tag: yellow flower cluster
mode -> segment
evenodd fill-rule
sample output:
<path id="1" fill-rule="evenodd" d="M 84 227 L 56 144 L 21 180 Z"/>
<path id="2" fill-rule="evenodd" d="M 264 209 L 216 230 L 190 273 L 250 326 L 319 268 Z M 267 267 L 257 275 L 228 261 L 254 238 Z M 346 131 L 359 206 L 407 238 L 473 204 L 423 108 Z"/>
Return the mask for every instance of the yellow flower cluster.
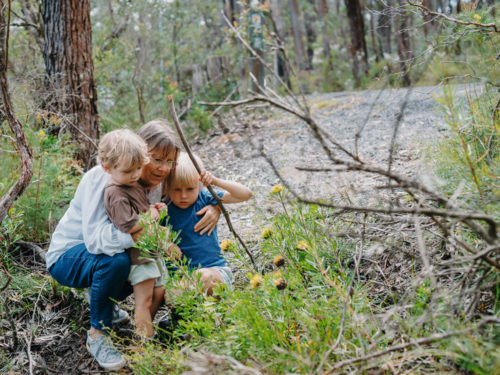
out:
<path id="1" fill-rule="evenodd" d="M 262 239 L 266 239 L 271 238 L 272 234 L 272 229 L 270 228 L 265 228 L 262 230 L 261 237 Z"/>
<path id="2" fill-rule="evenodd" d="M 270 190 L 270 193 L 274 194 L 278 193 L 283 190 L 283 186 L 280 184 L 279 184 L 275 186 Z"/>
<path id="3" fill-rule="evenodd" d="M 46 132 L 45 134 L 44 130 L 40 130 L 38 134 L 37 135 L 41 143 L 42 142 L 47 138 L 46 136 Z"/>
<path id="4" fill-rule="evenodd" d="M 252 276 L 250 280 L 250 284 L 251 284 L 253 288 L 258 288 L 261 284 L 262 280 L 262 276 L 260 274 L 256 274 Z"/>
<path id="5" fill-rule="evenodd" d="M 301 250 L 304 251 L 309 250 L 309 246 L 306 241 L 302 240 L 297 243 L 296 248 L 297 250 Z"/>
<path id="6" fill-rule="evenodd" d="M 229 240 L 223 240 L 221 244 L 220 245 L 222 251 L 228 251 L 230 247 L 232 244 L 233 243 Z"/>
<path id="7" fill-rule="evenodd" d="M 478 14 L 474 14 L 474 18 L 478 21 L 480 21 L 482 17 Z"/>

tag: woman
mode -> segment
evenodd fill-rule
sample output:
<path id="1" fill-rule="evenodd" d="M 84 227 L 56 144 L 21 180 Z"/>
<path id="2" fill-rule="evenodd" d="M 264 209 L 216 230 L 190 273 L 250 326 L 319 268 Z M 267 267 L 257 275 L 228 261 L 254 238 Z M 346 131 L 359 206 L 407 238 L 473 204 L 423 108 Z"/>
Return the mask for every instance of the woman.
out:
<path id="1" fill-rule="evenodd" d="M 90 288 L 91 327 L 87 339 L 87 348 L 101 366 L 107 370 L 116 370 L 126 365 L 122 354 L 116 350 L 104 330 L 111 328 L 113 323 L 129 318 L 125 312 L 115 309 L 114 300 L 122 301 L 134 291 L 127 281 L 130 267 L 130 260 L 124 250 L 133 247 L 141 233 L 133 235 L 120 232 L 108 219 L 103 202 L 103 192 L 110 176 L 100 166 L 96 166 L 85 174 L 80 183 L 67 211 L 59 223 L 52 237 L 49 249 L 46 257 L 48 270 L 54 279 L 64 286 L 76 288 Z M 168 191 L 168 184 L 180 151 L 180 147 L 173 132 L 163 120 L 154 120 L 143 126 L 137 134 L 146 141 L 151 157 L 151 162 L 142 168 L 141 182 L 147 191 L 163 182 L 163 192 Z M 210 205 L 198 212 L 203 218 L 194 229 L 202 234 L 206 232 L 210 234 L 218 221 L 220 213 L 219 209 Z"/>

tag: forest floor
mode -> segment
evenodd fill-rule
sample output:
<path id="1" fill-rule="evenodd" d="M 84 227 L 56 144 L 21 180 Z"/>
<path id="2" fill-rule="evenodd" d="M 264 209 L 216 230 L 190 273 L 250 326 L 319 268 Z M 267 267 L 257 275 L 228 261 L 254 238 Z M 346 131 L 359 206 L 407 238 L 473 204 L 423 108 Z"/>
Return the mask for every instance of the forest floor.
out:
<path id="1" fill-rule="evenodd" d="M 386 184 L 381 177 L 376 178 L 357 172 L 313 172 L 299 171 L 295 167 L 325 167 L 329 164 L 318 142 L 303 122 L 278 110 L 263 108 L 255 111 L 231 110 L 221 115 L 227 129 L 212 130 L 207 137 L 195 139 L 193 143 L 194 151 L 201 155 L 207 170 L 213 171 L 216 176 L 238 180 L 252 188 L 254 196 L 250 201 L 230 208 L 231 217 L 235 228 L 246 240 L 253 241 L 259 237 L 266 220 L 277 209 L 268 200 L 270 188 L 279 183 L 274 172 L 255 146 L 263 141 L 265 151 L 274 161 L 289 184 L 303 196 L 315 199 L 330 196 L 339 196 L 359 204 L 384 194 L 374 187 Z M 48 303 L 42 297 L 31 301 L 35 309 L 16 320 L 19 338 L 24 348 L 10 357 L 13 373 L 29 373 L 29 356 L 32 356 L 33 372 L 74 374 L 103 372 L 85 349 L 86 330 L 89 326 L 90 316 L 87 303 L 83 300 L 81 292 L 67 291 L 65 299 Z M 359 140 L 359 156 L 367 162 L 383 165 L 387 163 L 396 118 L 407 90 L 384 90 L 377 100 L 378 92 L 346 92 L 308 96 L 312 112 L 320 124 L 345 146 L 354 152 L 354 134 L 367 122 Z M 429 143 L 446 133 L 444 119 L 436 108 L 436 100 L 428 93 L 433 88 L 420 88 L 409 95 L 396 139 L 396 149 L 393 160 L 393 169 L 403 174 L 428 178 L 432 171 L 422 169 L 422 160 Z M 51 281 L 39 260 L 27 249 L 22 259 L 17 259 L 27 271 L 36 273 Z M 118 337 L 131 337 L 133 330 L 132 320 L 114 328 Z M 219 227 L 219 241 L 230 237 L 227 226 L 222 217 Z M 41 323 L 35 331 L 30 330 L 30 322 L 37 312 Z M 133 301 L 129 297 L 124 306 L 133 315 Z M 376 99 L 376 103 L 368 118 L 369 108 Z M 239 273 L 231 263 L 237 278 Z M 24 299 L 23 294 L 13 298 Z M 457 92 L 464 91 L 459 85 Z"/>

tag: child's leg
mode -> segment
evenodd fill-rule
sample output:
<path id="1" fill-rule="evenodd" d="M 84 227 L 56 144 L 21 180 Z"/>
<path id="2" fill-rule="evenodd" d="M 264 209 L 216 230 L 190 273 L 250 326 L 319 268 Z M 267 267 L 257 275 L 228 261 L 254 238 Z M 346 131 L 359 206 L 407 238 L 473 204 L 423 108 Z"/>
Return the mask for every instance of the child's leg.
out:
<path id="1" fill-rule="evenodd" d="M 135 311 L 136 327 L 139 334 L 144 337 L 150 337 L 154 334 L 151 311 L 153 294 L 155 279 L 148 279 L 133 286 L 136 307 Z"/>
<path id="2" fill-rule="evenodd" d="M 150 309 L 151 317 L 154 321 L 154 318 L 162 303 L 165 301 L 164 296 L 165 291 L 164 290 L 163 286 L 158 286 L 160 287 L 155 287 L 153 291 L 153 295 L 151 307 Z"/>

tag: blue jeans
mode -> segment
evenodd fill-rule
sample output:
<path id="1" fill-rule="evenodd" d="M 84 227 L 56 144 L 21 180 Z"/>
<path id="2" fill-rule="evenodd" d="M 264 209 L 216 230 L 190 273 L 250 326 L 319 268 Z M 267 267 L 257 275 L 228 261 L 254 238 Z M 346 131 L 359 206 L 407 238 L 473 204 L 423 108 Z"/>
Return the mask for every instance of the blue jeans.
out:
<path id="1" fill-rule="evenodd" d="M 91 326 L 96 329 L 103 331 L 107 328 L 112 329 L 112 316 L 114 304 L 113 300 L 122 301 L 128 296 L 133 293 L 133 288 L 127 280 L 130 269 L 130 260 L 127 253 L 121 253 L 112 257 L 104 254 L 95 255 L 88 252 L 84 244 L 80 244 L 68 250 L 50 267 L 49 272 L 56 281 L 65 286 L 75 288 L 91 288 Z"/>

